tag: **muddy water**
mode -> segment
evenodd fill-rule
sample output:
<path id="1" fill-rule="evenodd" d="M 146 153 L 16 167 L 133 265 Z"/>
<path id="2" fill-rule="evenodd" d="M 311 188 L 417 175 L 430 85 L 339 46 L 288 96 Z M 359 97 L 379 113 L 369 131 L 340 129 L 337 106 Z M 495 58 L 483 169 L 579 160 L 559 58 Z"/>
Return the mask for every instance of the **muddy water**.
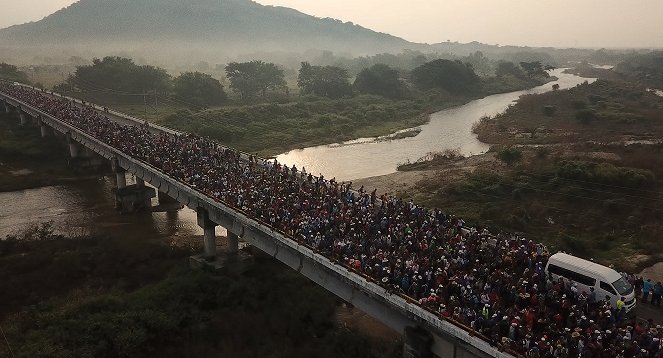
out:
<path id="1" fill-rule="evenodd" d="M 92 234 L 109 234 L 130 239 L 159 239 L 176 246 L 199 246 L 203 231 L 197 224 L 195 211 L 187 208 L 176 212 L 162 213 L 149 213 L 120 215 L 114 208 L 112 189 L 115 185 L 114 179 L 106 176 L 95 179 L 80 180 L 74 184 L 54 186 L 11 192 L 0 193 L 0 238 L 15 234 L 19 234 L 28 228 L 40 223 L 51 222 L 56 233 L 74 237 Z M 217 227 L 217 235 L 225 236 L 225 229 Z M 129 174 L 127 180 L 130 185 L 133 179 Z M 156 198 L 153 203 L 156 206 Z"/>
<path id="2" fill-rule="evenodd" d="M 552 90 L 554 84 L 558 84 L 561 89 L 571 88 L 585 81 L 594 82 L 594 78 L 584 78 L 576 75 L 563 73 L 564 69 L 550 71 L 558 80 L 527 90 L 493 95 L 473 101 L 461 106 L 440 111 L 431 115 L 430 122 L 422 126 L 418 136 L 388 141 L 372 138 L 364 138 L 336 144 L 312 147 L 291 151 L 278 156 L 277 160 L 290 166 L 294 164 L 299 168 L 304 167 L 307 171 L 316 175 L 321 172 L 327 178 L 335 177 L 340 180 L 350 180 L 394 173 L 399 164 L 416 160 L 431 152 L 441 152 L 448 149 L 457 149 L 466 156 L 484 153 L 489 149 L 489 145 L 480 142 L 472 132 L 472 127 L 482 116 L 493 116 L 503 112 L 521 96 L 527 94 L 545 93 Z"/>

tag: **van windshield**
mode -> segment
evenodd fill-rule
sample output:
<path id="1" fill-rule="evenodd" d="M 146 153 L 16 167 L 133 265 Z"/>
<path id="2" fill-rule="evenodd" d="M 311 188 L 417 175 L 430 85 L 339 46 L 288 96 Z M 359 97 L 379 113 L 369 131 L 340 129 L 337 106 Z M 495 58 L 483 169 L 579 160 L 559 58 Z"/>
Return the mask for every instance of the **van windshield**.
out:
<path id="1" fill-rule="evenodd" d="M 631 293 L 633 289 L 631 284 L 622 277 L 616 281 L 612 283 L 613 286 L 617 291 L 620 295 L 627 295 Z"/>

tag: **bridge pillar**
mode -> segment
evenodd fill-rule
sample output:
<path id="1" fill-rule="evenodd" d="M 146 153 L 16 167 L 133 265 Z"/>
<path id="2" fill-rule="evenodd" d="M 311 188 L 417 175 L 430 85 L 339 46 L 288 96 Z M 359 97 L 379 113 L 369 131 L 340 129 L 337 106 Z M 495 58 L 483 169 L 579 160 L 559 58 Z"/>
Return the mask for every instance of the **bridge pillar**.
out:
<path id="1" fill-rule="evenodd" d="M 152 210 L 154 211 L 167 212 L 177 211 L 185 207 L 178 200 L 174 198 L 162 191 L 158 191 L 158 206 Z"/>
<path id="2" fill-rule="evenodd" d="M 11 112 L 11 109 L 7 101 L 3 99 L 2 101 L 4 106 L 5 112 L 6 114 L 7 112 L 7 114 Z"/>
<path id="3" fill-rule="evenodd" d="M 151 210 L 151 198 L 156 196 L 154 188 L 145 186 L 142 180 L 138 181 L 137 177 L 137 184 L 133 185 L 127 185 L 125 169 L 120 166 L 117 158 L 113 158 L 111 161 L 111 166 L 115 176 L 117 187 L 114 191 L 116 202 L 116 209 L 122 212 L 134 212 L 138 211 Z"/>
<path id="4" fill-rule="evenodd" d="M 27 126 L 29 121 L 28 120 L 28 114 L 26 113 L 19 107 L 19 110 L 18 110 L 20 118 L 20 125 L 23 126 Z"/>
<path id="5" fill-rule="evenodd" d="M 239 236 L 229 231 L 228 230 L 227 239 L 228 241 L 228 245 L 227 252 L 233 254 L 237 253 L 239 250 Z"/>
<path id="6" fill-rule="evenodd" d="M 42 119 L 41 116 L 38 116 L 37 118 L 37 122 L 40 128 L 41 133 L 41 137 L 47 137 L 51 133 L 51 129 L 45 124 L 44 124 Z"/>
<path id="7" fill-rule="evenodd" d="M 409 326 L 405 328 L 405 332 L 403 346 L 403 358 L 433 358 L 434 356 L 431 349 L 433 342 L 432 334 L 419 327 L 411 327 Z"/>
<path id="8" fill-rule="evenodd" d="M 197 217 L 198 225 L 203 228 L 204 232 L 204 254 L 205 258 L 209 259 L 216 258 L 216 243 L 215 230 L 216 224 L 209 219 L 209 214 L 207 210 L 203 208 L 197 208 Z"/>
<path id="9" fill-rule="evenodd" d="M 69 153 L 71 158 L 78 158 L 80 153 L 80 149 L 79 144 L 72 139 L 70 133 L 66 133 L 68 134 L 66 136 L 69 148 Z"/>
<path id="10" fill-rule="evenodd" d="M 127 187 L 125 171 L 123 170 L 115 173 L 116 177 L 117 188 L 118 190 L 123 189 Z"/>

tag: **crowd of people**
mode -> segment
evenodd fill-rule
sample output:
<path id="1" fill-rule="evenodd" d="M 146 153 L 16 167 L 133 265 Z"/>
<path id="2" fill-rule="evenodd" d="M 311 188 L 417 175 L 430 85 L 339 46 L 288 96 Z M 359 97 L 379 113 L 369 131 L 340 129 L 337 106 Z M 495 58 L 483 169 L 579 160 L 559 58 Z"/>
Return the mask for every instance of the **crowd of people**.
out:
<path id="1" fill-rule="evenodd" d="M 507 233 L 490 233 L 486 228 L 466 227 L 462 219 L 436 209 L 430 210 L 400 198 L 352 188 L 351 184 L 313 175 L 298 168 L 256 158 L 243 159 L 238 152 L 210 140 L 190 134 L 177 135 L 151 132 L 144 126 L 121 125 L 108 118 L 105 113 L 38 91 L 1 82 L 0 91 L 56 117 L 135 158 L 145 162 L 213 199 L 240 210 L 350 269 L 375 281 L 393 294 L 399 294 L 444 319 L 464 326 L 478 336 L 513 353 L 529 357 L 662 357 L 663 328 L 652 321 L 640 322 L 627 316 L 624 308 L 613 307 L 609 301 L 590 292 L 578 292 L 573 283 L 564 280 L 554 281 L 544 273 L 549 251 L 544 245 Z"/>

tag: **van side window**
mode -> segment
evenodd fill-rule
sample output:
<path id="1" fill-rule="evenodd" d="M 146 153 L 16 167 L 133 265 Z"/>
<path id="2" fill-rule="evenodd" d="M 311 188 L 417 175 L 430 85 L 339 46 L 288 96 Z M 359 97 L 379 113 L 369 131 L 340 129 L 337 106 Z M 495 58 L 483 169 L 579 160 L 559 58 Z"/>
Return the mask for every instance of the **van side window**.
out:
<path id="1" fill-rule="evenodd" d="M 549 264 L 548 268 L 549 272 L 559 276 L 563 276 L 567 279 L 572 280 L 580 284 L 592 287 L 595 286 L 596 279 L 585 275 L 553 264 Z"/>
<path id="2" fill-rule="evenodd" d="M 600 283 L 600 288 L 614 295 L 616 295 L 617 294 L 612 286 L 602 281 Z"/>

